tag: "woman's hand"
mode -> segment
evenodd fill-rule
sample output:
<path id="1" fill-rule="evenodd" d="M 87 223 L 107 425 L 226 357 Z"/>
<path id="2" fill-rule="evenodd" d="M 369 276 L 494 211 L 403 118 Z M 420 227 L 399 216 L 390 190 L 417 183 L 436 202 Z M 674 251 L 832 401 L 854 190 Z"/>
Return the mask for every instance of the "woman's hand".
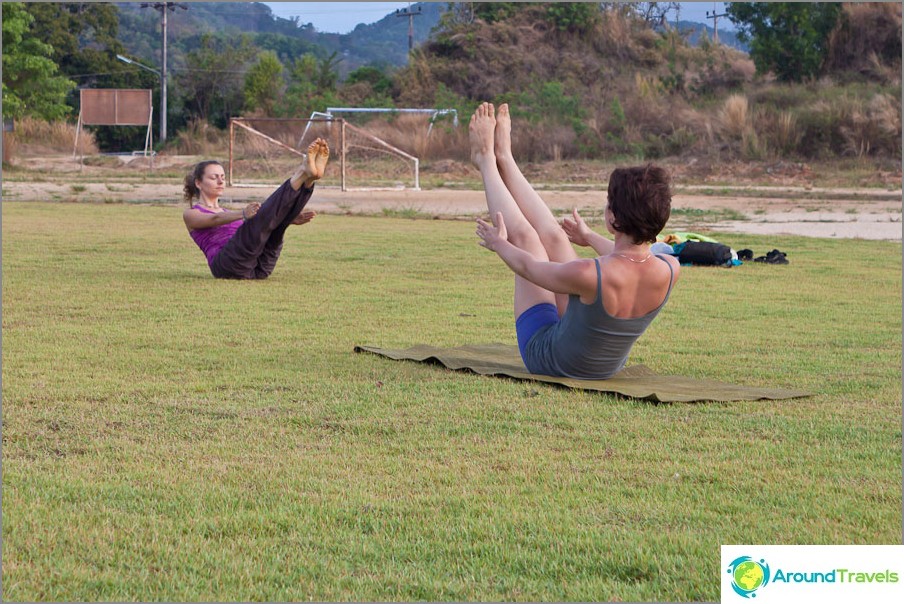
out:
<path id="1" fill-rule="evenodd" d="M 477 228 L 476 233 L 481 240 L 478 243 L 482 246 L 492 251 L 497 252 L 502 242 L 507 242 L 507 233 L 502 214 L 501 212 L 496 212 L 495 226 L 479 218 L 477 220 Z"/>
<path id="2" fill-rule="evenodd" d="M 573 208 L 572 218 L 566 218 L 563 220 L 562 227 L 571 242 L 577 245 L 586 247 L 590 245 L 590 237 L 593 232 L 579 215 L 577 209 Z"/>
<path id="3" fill-rule="evenodd" d="M 245 207 L 242 212 L 243 218 L 245 220 L 249 220 L 255 216 L 258 212 L 261 206 L 261 204 L 257 202 L 252 202 Z"/>
<path id="4" fill-rule="evenodd" d="M 309 223 L 316 215 L 316 211 L 304 211 L 299 214 L 292 222 L 291 224 L 296 225 L 303 225 Z"/>

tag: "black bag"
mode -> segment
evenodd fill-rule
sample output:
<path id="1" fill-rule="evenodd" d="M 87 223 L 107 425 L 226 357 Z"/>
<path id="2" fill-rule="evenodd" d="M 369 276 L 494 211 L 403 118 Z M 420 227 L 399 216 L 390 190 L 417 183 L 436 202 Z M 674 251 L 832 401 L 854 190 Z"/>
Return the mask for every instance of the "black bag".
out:
<path id="1" fill-rule="evenodd" d="M 731 250 L 727 245 L 717 243 L 705 242 L 689 241 L 684 244 L 679 253 L 678 259 L 680 264 L 687 264 L 705 266 L 721 266 L 730 263 L 732 259 Z"/>

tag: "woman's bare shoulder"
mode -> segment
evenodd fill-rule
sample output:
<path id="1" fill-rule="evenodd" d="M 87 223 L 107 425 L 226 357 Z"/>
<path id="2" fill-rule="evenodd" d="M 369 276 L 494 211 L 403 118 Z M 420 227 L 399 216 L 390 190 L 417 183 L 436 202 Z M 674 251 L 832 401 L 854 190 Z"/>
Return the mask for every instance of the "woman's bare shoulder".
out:
<path id="1" fill-rule="evenodd" d="M 677 258 L 672 255 L 664 254 L 659 256 L 672 267 L 673 281 L 677 281 L 680 273 L 680 264 Z"/>

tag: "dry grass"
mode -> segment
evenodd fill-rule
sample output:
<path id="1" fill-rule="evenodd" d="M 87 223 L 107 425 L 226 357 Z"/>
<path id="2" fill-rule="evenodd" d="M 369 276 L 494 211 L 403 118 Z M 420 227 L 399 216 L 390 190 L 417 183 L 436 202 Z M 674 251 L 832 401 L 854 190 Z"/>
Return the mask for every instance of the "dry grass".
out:
<path id="1" fill-rule="evenodd" d="M 900 83 L 902 42 L 902 7 L 900 3 L 871 2 L 867 3 L 844 3 L 842 20 L 830 36 L 828 49 L 827 68 L 831 71 L 843 71 L 856 72 L 878 81 L 888 83 Z"/>
<path id="2" fill-rule="evenodd" d="M 772 131 L 773 135 L 772 139 L 777 149 L 784 153 L 791 153 L 796 150 L 802 138 L 802 134 L 797 126 L 797 119 L 793 113 L 786 111 L 781 111 L 775 119 Z"/>
<path id="3" fill-rule="evenodd" d="M 872 154 L 893 152 L 901 144 L 901 104 L 889 95 L 880 94 L 865 102 L 861 100 L 843 100 L 844 106 L 842 113 L 843 117 L 838 128 L 847 144 L 845 154 L 861 156 Z"/>
<path id="4" fill-rule="evenodd" d="M 183 155 L 196 155 L 210 157 L 218 156 L 224 149 L 228 149 L 228 131 L 221 130 L 212 126 L 205 121 L 193 120 L 185 129 L 178 132 L 174 142 L 170 148 L 173 153 Z"/>
<path id="5" fill-rule="evenodd" d="M 713 130 L 717 139 L 727 144 L 731 152 L 743 159 L 750 160 L 761 160 L 775 155 L 775 146 L 770 144 L 769 130 L 765 127 L 769 122 L 768 113 L 764 111 L 756 111 L 751 107 L 747 97 L 739 94 L 733 94 L 728 97 L 720 109 L 716 118 Z M 785 128 L 790 128 L 794 121 L 784 117 Z M 794 132 L 787 132 L 780 135 L 786 139 L 793 138 Z M 773 132 L 779 129 L 773 128 Z"/>
<path id="6" fill-rule="evenodd" d="M 725 101 L 718 115 L 718 122 L 720 133 L 729 138 L 740 138 L 751 129 L 749 102 L 746 96 L 738 94 L 732 94 Z"/>
<path id="7" fill-rule="evenodd" d="M 695 54 L 691 68 L 686 75 L 686 79 L 690 82 L 691 90 L 702 96 L 739 89 L 753 81 L 756 71 L 755 65 L 747 54 L 732 48 L 720 45 L 704 45 L 697 49 L 692 50 Z"/>
<path id="8" fill-rule="evenodd" d="M 49 122 L 29 117 L 25 117 L 15 122 L 15 131 L 4 136 L 4 145 L 10 145 L 9 150 L 14 157 L 17 153 L 35 154 L 40 153 L 62 153 L 97 154 L 98 150 L 93 134 L 84 128 L 78 133 L 78 145 L 76 149 L 76 125 L 62 121 Z"/>

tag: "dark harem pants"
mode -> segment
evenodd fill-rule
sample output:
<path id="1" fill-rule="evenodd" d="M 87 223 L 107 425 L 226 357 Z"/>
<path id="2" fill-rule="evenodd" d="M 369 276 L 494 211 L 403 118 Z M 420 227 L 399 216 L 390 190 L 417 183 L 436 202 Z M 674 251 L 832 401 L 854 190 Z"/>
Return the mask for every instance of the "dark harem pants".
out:
<path id="1" fill-rule="evenodd" d="M 232 279 L 266 279 L 274 269 L 282 248 L 285 231 L 307 204 L 313 192 L 313 187 L 309 189 L 302 186 L 297 192 L 292 187 L 288 179 L 263 203 L 256 215 L 243 223 L 214 259 L 210 266 L 213 277 Z"/>

